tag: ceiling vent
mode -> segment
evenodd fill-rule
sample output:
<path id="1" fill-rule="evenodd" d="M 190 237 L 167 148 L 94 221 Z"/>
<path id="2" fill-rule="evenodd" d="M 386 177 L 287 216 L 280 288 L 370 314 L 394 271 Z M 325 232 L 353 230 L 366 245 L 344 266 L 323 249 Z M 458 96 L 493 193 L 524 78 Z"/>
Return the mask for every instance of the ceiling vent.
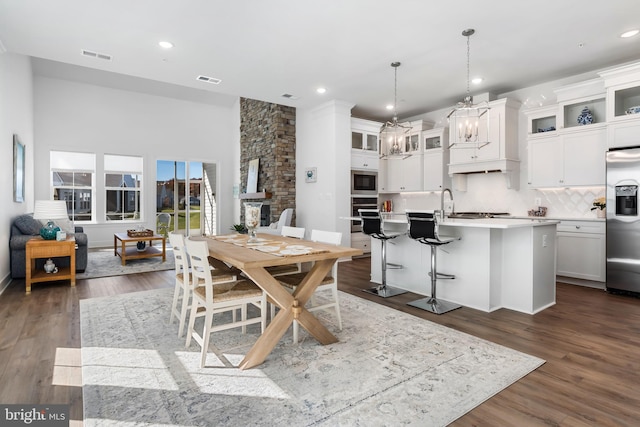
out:
<path id="1" fill-rule="evenodd" d="M 222 80 L 220 79 L 199 75 L 197 78 L 198 81 L 200 81 L 209 83 L 213 84 L 217 84 L 221 83 Z"/>
<path id="2" fill-rule="evenodd" d="M 292 100 L 296 100 L 300 98 L 291 94 L 286 93 L 281 95 L 284 98 L 290 99 Z"/>
<path id="3" fill-rule="evenodd" d="M 82 55 L 84 56 L 105 60 L 110 61 L 112 60 L 112 56 L 107 54 L 99 53 L 87 50 L 82 50 Z"/>

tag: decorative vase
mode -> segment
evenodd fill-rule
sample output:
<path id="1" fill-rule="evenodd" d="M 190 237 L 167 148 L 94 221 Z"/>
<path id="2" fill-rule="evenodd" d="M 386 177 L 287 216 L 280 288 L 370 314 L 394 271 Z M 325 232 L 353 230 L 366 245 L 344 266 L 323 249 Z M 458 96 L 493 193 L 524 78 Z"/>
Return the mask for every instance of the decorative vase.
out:
<path id="1" fill-rule="evenodd" d="M 57 233 L 61 229 L 52 222 L 53 221 L 48 221 L 47 224 L 40 229 L 40 233 L 41 237 L 45 240 L 55 240 L 56 238 Z"/>
<path id="2" fill-rule="evenodd" d="M 604 209 L 596 209 L 597 217 L 598 218 L 606 218 L 606 208 Z"/>
<path id="3" fill-rule="evenodd" d="M 593 116 L 589 108 L 585 106 L 581 112 L 577 119 L 578 124 L 583 125 L 589 124 L 593 123 Z"/>
<path id="4" fill-rule="evenodd" d="M 145 251 L 146 247 L 146 242 L 144 241 L 138 241 L 136 245 L 137 249 L 138 252 L 142 252 Z"/>
<path id="5" fill-rule="evenodd" d="M 263 203 L 259 202 L 244 202 L 245 212 L 245 225 L 248 231 L 249 237 L 248 242 L 253 243 L 258 241 L 256 234 L 256 229 L 260 223 L 261 209 Z"/>
<path id="6" fill-rule="evenodd" d="M 49 273 L 53 273 L 57 272 L 57 270 L 55 265 L 52 260 L 53 259 L 48 259 L 44 265 L 44 271 L 49 274 Z"/>

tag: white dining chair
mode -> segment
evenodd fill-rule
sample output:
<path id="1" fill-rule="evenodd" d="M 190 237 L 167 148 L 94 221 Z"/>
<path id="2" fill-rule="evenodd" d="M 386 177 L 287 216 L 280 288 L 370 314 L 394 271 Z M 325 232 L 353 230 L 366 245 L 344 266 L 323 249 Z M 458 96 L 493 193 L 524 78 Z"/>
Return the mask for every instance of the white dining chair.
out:
<path id="1" fill-rule="evenodd" d="M 184 235 L 176 233 L 169 233 L 169 240 L 174 255 L 175 267 L 175 286 L 169 322 L 171 324 L 174 318 L 179 319 L 178 337 L 182 337 L 183 330 L 190 298 L 190 283 L 191 279 L 185 245 Z"/>
<path id="2" fill-rule="evenodd" d="M 337 262 L 333 265 L 331 273 L 324 278 L 309 302 L 307 309 L 311 312 L 321 310 L 334 309 L 338 324 L 339 330 L 342 330 L 342 324 L 339 306 L 339 300 L 337 284 L 338 280 Z M 340 245 L 343 233 L 318 230 L 312 230 L 310 238 L 311 241 L 331 244 L 336 246 Z M 277 278 L 281 284 L 291 292 L 294 292 L 306 275 L 306 271 L 294 274 L 281 276 Z M 328 300 L 320 304 L 315 304 L 315 293 L 322 292 L 326 293 L 327 290 L 331 292 L 330 299 L 327 295 Z M 293 342 L 297 344 L 299 333 L 299 325 L 297 321 L 293 322 Z"/>
<path id="3" fill-rule="evenodd" d="M 174 316 L 179 320 L 178 336 L 182 338 L 184 331 L 184 327 L 186 322 L 186 318 L 191 299 L 192 291 L 192 281 L 189 257 L 186 248 L 185 237 L 179 233 L 169 233 L 169 240 L 174 255 L 175 263 L 175 286 L 169 323 L 172 323 Z M 236 274 L 218 270 L 211 270 L 212 282 L 216 283 L 231 282 L 237 279 Z"/>
<path id="4" fill-rule="evenodd" d="M 242 333 L 246 333 L 246 325 L 261 323 L 261 332 L 264 332 L 266 325 L 266 293 L 254 283 L 248 280 L 238 280 L 219 283 L 214 283 L 214 276 L 208 260 L 208 247 L 206 242 L 187 239 L 186 246 L 191 264 L 192 290 L 192 302 L 186 344 L 188 348 L 192 338 L 201 346 L 201 354 L 200 367 L 204 367 L 210 340 L 210 335 L 214 332 L 238 327 L 242 327 Z M 214 314 L 231 312 L 231 321 L 214 325 L 214 320 L 219 321 L 218 317 L 214 318 Z M 201 335 L 195 329 L 195 318 L 204 316 L 204 323 Z M 248 310 L 250 304 L 258 308 L 260 315 L 256 317 L 248 317 Z M 239 309 L 241 316 L 239 321 L 236 314 Z"/>

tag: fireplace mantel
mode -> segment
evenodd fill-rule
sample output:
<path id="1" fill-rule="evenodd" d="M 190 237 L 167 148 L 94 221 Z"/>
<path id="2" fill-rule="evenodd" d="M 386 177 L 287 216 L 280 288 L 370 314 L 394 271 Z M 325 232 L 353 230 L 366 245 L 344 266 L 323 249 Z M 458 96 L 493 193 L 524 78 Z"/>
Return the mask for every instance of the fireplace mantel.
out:
<path id="1" fill-rule="evenodd" d="M 265 191 L 261 191 L 263 192 L 251 193 L 244 193 L 239 195 L 240 200 L 241 199 L 271 199 L 273 193 Z"/>

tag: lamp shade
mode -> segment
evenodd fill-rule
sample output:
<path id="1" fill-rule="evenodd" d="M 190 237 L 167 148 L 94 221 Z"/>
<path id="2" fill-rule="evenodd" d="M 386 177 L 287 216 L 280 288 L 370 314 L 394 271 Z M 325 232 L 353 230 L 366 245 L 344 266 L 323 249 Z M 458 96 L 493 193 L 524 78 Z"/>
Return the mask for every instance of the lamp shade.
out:
<path id="1" fill-rule="evenodd" d="M 41 228 L 40 233 L 41 237 L 46 240 L 52 240 L 56 238 L 57 233 L 61 229 L 51 221 L 58 219 L 68 219 L 66 204 L 66 202 L 61 200 L 37 200 L 35 203 L 34 213 L 33 218 L 39 220 L 46 220 L 47 224 Z"/>
<path id="2" fill-rule="evenodd" d="M 33 218 L 40 220 L 52 220 L 59 219 L 68 218 L 66 202 L 62 200 L 36 200 L 35 205 Z"/>

